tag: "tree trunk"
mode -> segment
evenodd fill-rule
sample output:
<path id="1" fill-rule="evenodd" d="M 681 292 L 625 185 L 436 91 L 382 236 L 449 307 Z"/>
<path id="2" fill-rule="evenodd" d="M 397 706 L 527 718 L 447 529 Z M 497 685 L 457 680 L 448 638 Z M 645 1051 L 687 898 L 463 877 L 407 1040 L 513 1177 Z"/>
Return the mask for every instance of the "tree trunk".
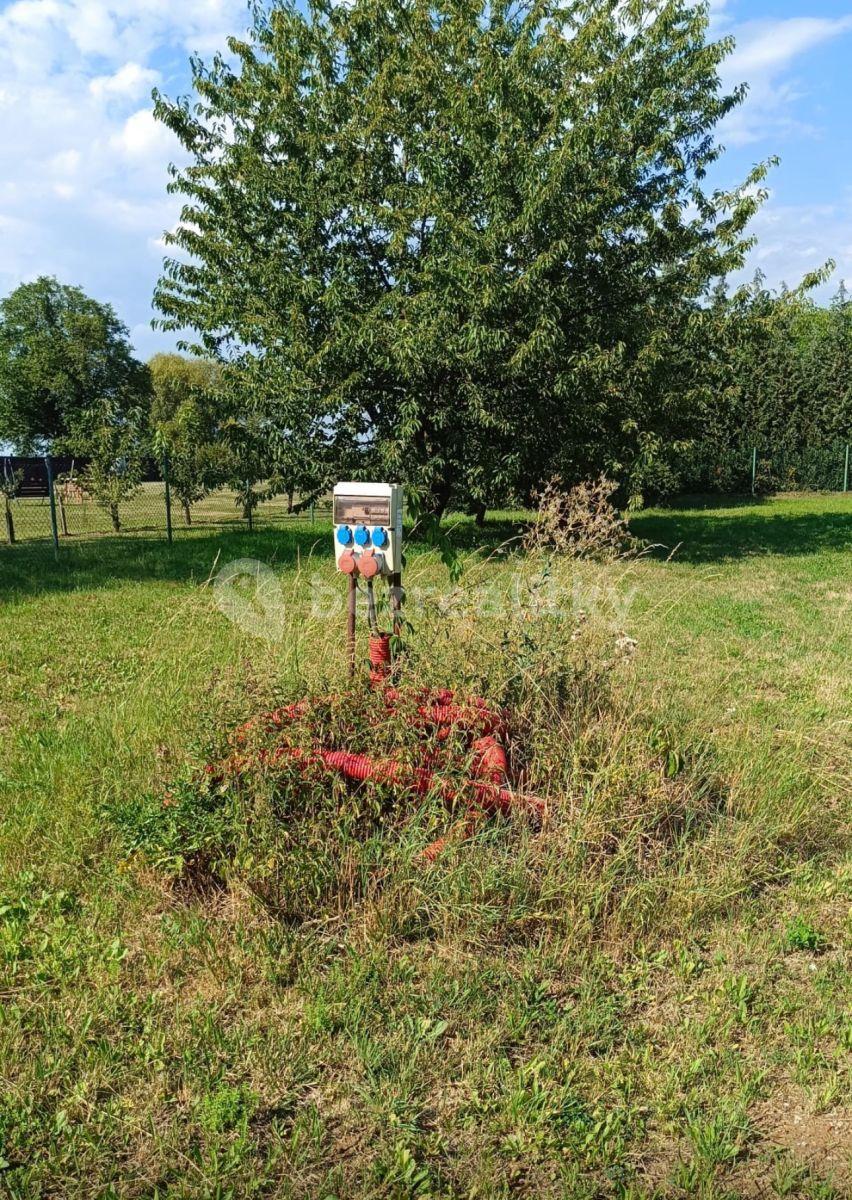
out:
<path id="1" fill-rule="evenodd" d="M 486 510 L 485 504 L 481 502 L 477 502 L 474 506 L 475 523 L 478 528 L 482 528 L 485 524 Z"/>
<path id="2" fill-rule="evenodd" d="M 452 484 L 447 480 L 443 480 L 434 487 L 425 507 L 425 511 L 437 521 L 441 521 L 445 513 L 452 495 Z"/>
<path id="3" fill-rule="evenodd" d="M 187 500 L 183 500 L 182 504 L 185 522 L 186 526 L 189 527 L 192 525 L 191 508 L 190 504 Z"/>
<path id="4" fill-rule="evenodd" d="M 120 532 L 121 527 L 120 522 L 118 505 L 115 503 L 110 503 L 109 508 L 109 512 L 113 528 L 115 532 Z"/>
<path id="5" fill-rule="evenodd" d="M 16 541 L 13 516 L 10 503 L 7 496 L 5 503 L 5 513 L 7 536 L 9 544 L 13 545 Z"/>

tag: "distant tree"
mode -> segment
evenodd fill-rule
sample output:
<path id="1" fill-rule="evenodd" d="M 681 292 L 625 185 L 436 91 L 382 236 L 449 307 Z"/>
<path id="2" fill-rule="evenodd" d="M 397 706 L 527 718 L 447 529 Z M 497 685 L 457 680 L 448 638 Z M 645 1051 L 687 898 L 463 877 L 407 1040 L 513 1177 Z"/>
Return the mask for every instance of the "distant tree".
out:
<path id="1" fill-rule="evenodd" d="M 150 453 L 150 439 L 146 407 L 120 408 L 109 402 L 89 408 L 74 437 L 74 447 L 88 460 L 79 477 L 80 486 L 109 514 L 113 528 L 117 532 L 121 530 L 120 505 L 133 497 L 139 489 L 146 459 Z"/>
<path id="2" fill-rule="evenodd" d="M 852 298 L 843 280 L 839 288 L 821 322 L 815 323 L 814 355 L 816 363 L 810 374 L 814 381 L 815 424 L 824 437 L 852 441 Z"/>
<path id="3" fill-rule="evenodd" d="M 158 448 L 168 454 L 170 485 L 183 510 L 186 525 L 191 525 L 191 509 L 213 489 L 223 484 L 231 472 L 232 455 L 223 438 L 224 406 L 222 390 L 221 367 L 214 361 L 188 358 L 177 354 L 157 354 L 149 363 L 152 390 L 151 423 Z"/>
<path id="4" fill-rule="evenodd" d="M 127 331 L 110 306 L 94 301 L 79 288 L 63 285 L 53 278 L 41 277 L 34 282 L 20 285 L 0 305 L 0 441 L 10 442 L 24 454 L 76 447 L 93 408 L 117 413 L 138 403 L 146 388 L 145 368 L 133 358 Z"/>
<path id="5" fill-rule="evenodd" d="M 193 63 L 195 97 L 173 102 L 158 96 L 155 114 L 177 135 L 192 161 L 174 172 L 171 190 L 184 198 L 183 222 L 167 240 L 180 253 L 168 260 L 155 297 L 166 329 L 189 332 L 197 352 L 222 358 L 258 381 L 245 398 L 265 430 L 275 429 L 306 462 L 330 460 L 338 470 L 356 454 L 367 469 L 405 479 L 421 512 L 440 514 L 450 501 L 478 510 L 495 499 L 526 493 L 559 470 L 568 481 L 604 466 L 624 477 L 637 455 L 683 420 L 681 377 L 683 335 L 714 279 L 741 266 L 765 164 L 729 193 L 707 191 L 704 177 L 721 152 L 713 132 L 744 92 L 723 93 L 717 71 L 733 43 L 707 40 L 707 5 L 657 0 L 312 0 L 306 5 L 258 2 L 248 41 L 230 40 L 231 57 Z"/>
<path id="6" fill-rule="evenodd" d="M 3 471 L 0 475 L 0 492 L 3 496 L 6 533 L 9 544 L 14 544 L 16 540 L 14 522 L 11 501 L 18 496 L 23 479 L 23 472 L 19 470 L 12 470 L 4 459 Z"/>

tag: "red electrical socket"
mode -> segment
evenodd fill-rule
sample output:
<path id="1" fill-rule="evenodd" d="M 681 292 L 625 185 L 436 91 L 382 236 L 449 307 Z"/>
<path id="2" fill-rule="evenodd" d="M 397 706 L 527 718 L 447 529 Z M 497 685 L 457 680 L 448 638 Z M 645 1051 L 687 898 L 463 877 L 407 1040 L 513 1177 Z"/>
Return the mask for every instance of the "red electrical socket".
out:
<path id="1" fill-rule="evenodd" d="M 339 570 L 349 575 L 356 574 L 358 569 L 358 563 L 352 551 L 347 549 L 341 556 L 338 563 Z"/>
<path id="2" fill-rule="evenodd" d="M 365 550 L 362 554 L 358 564 L 360 573 L 367 579 L 372 579 L 380 572 L 382 563 L 381 556 L 377 556 L 374 549 L 370 548 Z"/>

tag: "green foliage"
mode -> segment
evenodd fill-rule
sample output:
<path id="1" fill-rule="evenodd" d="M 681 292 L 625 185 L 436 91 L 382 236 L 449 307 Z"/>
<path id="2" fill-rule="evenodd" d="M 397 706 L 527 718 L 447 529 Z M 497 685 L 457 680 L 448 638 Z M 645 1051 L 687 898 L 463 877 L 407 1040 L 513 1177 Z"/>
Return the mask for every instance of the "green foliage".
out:
<path id="1" fill-rule="evenodd" d="M 690 421 L 679 429 L 680 439 L 659 444 L 652 476 L 634 466 L 634 492 L 652 497 L 684 491 L 749 492 L 752 487 L 752 452 L 758 450 L 755 490 L 759 495 L 781 490 L 838 490 L 842 485 L 846 445 L 852 440 L 852 303 L 843 284 L 828 308 L 817 306 L 809 296 L 810 285 L 825 278 L 823 272 L 795 291 L 769 292 L 760 275 L 730 296 L 719 288 L 712 303 L 698 318 L 686 376 L 704 379 Z"/>
<path id="2" fill-rule="evenodd" d="M 68 449 L 79 453 L 79 437 L 93 407 L 121 412 L 146 393 L 145 369 L 132 357 L 127 330 L 110 307 L 89 298 L 81 289 L 60 284 L 55 278 L 41 277 L 34 282 L 20 285 L 0 305 L 0 441 L 9 441 L 24 453 Z"/>
<path id="3" fill-rule="evenodd" d="M 80 484 L 110 516 L 113 528 L 116 532 L 120 530 L 120 504 L 132 498 L 139 488 L 149 444 L 146 416 L 141 407 L 121 408 L 108 403 L 99 403 L 87 409 L 75 434 L 74 445 L 88 460 L 79 477 Z"/>
<path id="4" fill-rule="evenodd" d="M 3 471 L 0 477 L 0 492 L 7 501 L 15 498 L 19 493 L 24 476 L 23 471 L 19 470 L 12 470 L 4 459 Z"/>
<path id="5" fill-rule="evenodd" d="M 256 1102 L 256 1098 L 244 1088 L 222 1083 L 201 1100 L 199 1117 L 202 1128 L 209 1133 L 218 1134 L 240 1129 L 245 1135 L 246 1126 Z"/>
<path id="6" fill-rule="evenodd" d="M 761 450 L 790 453 L 808 446 L 823 446 L 852 436 L 852 306 L 843 286 L 828 309 L 819 308 L 809 299 L 806 288 L 775 295 L 766 290 L 759 275 L 750 287 L 739 290 L 717 314 L 717 356 L 723 405 L 715 415 L 716 427 L 728 444 L 755 445 Z"/>
<path id="7" fill-rule="evenodd" d="M 823 935 L 801 916 L 797 915 L 788 922 L 785 933 L 786 942 L 788 947 L 793 950 L 816 952 L 826 949 L 826 941 Z"/>
<path id="8" fill-rule="evenodd" d="M 8 462 L 4 460 L 3 472 L 0 476 L 0 494 L 3 498 L 6 539 L 11 546 L 16 541 L 14 520 L 11 502 L 18 495 L 23 478 L 23 472 L 19 470 L 15 471 L 10 469 Z"/>
<path id="9" fill-rule="evenodd" d="M 241 410 L 257 412 L 267 445 L 277 435 L 282 461 L 320 463 L 341 475 L 354 467 L 405 479 L 427 512 L 441 513 L 449 502 L 479 508 L 497 496 L 524 495 L 559 470 L 570 482 L 602 467 L 623 478 L 646 432 L 667 432 L 692 400 L 683 386 L 684 339 L 712 279 L 742 264 L 746 224 L 761 201 L 762 165 L 738 189 L 710 195 L 702 182 L 721 152 L 712 131 L 742 96 L 722 94 L 717 70 L 732 44 L 707 41 L 707 13 L 703 5 L 612 0 L 519 5 L 468 0 L 354 0 L 352 4 L 258 5 L 248 41 L 231 40 L 232 59 L 193 63 L 195 98 L 173 102 L 159 95 L 155 114 L 179 137 L 192 165 L 173 171 L 172 191 L 184 199 L 183 222 L 168 240 L 179 254 L 168 261 L 156 295 L 164 329 L 195 331 L 197 352 L 227 360 L 244 396 Z"/>
<path id="10" fill-rule="evenodd" d="M 151 421 L 157 453 L 167 456 L 171 490 L 183 509 L 186 524 L 191 525 L 191 507 L 227 480 L 231 472 L 232 456 L 222 437 L 222 425 L 225 416 L 219 364 L 208 360 L 191 359 L 175 354 L 157 354 L 149 363 L 152 390 Z"/>

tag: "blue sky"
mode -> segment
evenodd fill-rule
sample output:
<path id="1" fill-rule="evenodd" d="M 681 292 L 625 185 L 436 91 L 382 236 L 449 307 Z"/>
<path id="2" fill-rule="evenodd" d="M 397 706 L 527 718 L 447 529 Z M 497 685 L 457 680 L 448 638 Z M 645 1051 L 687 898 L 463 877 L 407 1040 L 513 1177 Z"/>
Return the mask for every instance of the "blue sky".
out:
<path id="1" fill-rule="evenodd" d="M 245 0 L 0 0 L 0 295 L 43 272 L 80 285 L 97 298 L 110 301 L 131 330 L 133 343 L 142 357 L 173 344 L 172 339 L 151 330 L 151 295 L 163 257 L 162 232 L 176 223 L 179 203 L 165 193 L 166 165 L 179 155 L 173 139 L 150 115 L 150 90 L 156 84 L 172 95 L 188 90 L 188 55 L 195 50 L 207 56 L 247 24 Z M 748 269 L 761 268 L 772 284 L 798 282 L 804 272 L 833 257 L 839 266 L 830 294 L 840 277 L 852 278 L 852 0 L 714 0 L 713 31 L 735 34 L 738 48 L 723 70 L 726 83 L 748 80 L 751 94 L 720 135 L 728 149 L 716 181 L 725 187 L 741 179 L 753 163 L 776 153 L 783 161 L 769 178 L 770 198 L 753 227 L 759 239 Z"/>

